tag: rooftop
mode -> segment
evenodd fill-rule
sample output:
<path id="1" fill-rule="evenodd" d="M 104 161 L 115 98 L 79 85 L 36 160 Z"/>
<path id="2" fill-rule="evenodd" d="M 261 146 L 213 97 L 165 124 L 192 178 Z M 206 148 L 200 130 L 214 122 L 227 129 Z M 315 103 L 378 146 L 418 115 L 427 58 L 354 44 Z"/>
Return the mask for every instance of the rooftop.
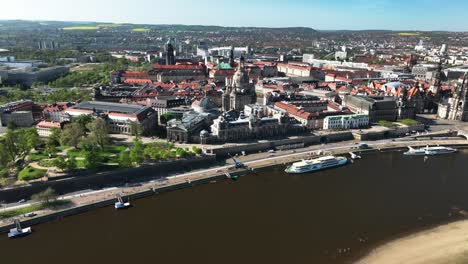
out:
<path id="1" fill-rule="evenodd" d="M 70 108 L 71 109 L 88 110 L 92 111 L 117 113 L 137 115 L 148 107 L 143 106 L 132 104 L 126 104 L 106 102 L 96 101 L 86 101 Z"/>

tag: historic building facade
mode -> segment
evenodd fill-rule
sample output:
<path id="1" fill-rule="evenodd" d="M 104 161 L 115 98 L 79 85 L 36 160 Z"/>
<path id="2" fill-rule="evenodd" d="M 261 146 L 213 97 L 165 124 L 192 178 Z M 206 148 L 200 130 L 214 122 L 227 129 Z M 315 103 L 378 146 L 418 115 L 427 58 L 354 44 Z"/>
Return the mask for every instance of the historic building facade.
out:
<path id="1" fill-rule="evenodd" d="M 243 111 L 245 105 L 252 104 L 256 102 L 256 95 L 254 85 L 250 83 L 248 74 L 245 68 L 245 63 L 242 57 L 239 66 L 232 79 L 226 79 L 226 89 L 222 96 L 222 110 L 226 112 L 234 110 L 235 111 Z"/>
<path id="2" fill-rule="evenodd" d="M 451 98 L 444 100 L 439 104 L 438 113 L 438 117 L 444 119 L 463 121 L 468 121 L 468 107 L 467 103 L 468 97 L 468 73 L 465 73 L 462 83 L 459 85 L 457 87 Z"/>

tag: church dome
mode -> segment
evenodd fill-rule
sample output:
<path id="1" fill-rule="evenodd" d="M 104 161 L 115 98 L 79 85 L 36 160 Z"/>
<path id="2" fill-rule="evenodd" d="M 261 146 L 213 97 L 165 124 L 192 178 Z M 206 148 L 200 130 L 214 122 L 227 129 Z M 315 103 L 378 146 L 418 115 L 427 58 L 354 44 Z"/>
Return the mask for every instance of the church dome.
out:
<path id="1" fill-rule="evenodd" d="M 202 130 L 200 133 L 200 137 L 209 137 L 210 133 L 206 130 Z"/>

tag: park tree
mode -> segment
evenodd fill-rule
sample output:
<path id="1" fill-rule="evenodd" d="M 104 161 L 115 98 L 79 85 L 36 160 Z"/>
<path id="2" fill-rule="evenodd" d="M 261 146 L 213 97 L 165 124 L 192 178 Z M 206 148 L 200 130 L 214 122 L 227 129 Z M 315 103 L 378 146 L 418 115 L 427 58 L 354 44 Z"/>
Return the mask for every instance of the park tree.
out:
<path id="1" fill-rule="evenodd" d="M 119 163 L 120 167 L 124 168 L 128 168 L 132 167 L 132 161 L 130 157 L 130 152 L 128 151 L 124 151 L 120 153 L 119 158 Z"/>
<path id="2" fill-rule="evenodd" d="M 133 145 L 130 151 L 130 158 L 131 162 L 137 165 L 139 165 L 143 162 L 144 158 L 144 153 L 145 147 L 141 140 L 137 138 L 136 137 L 133 141 Z"/>
<path id="3" fill-rule="evenodd" d="M 6 133 L 4 137 L 4 142 L 5 150 L 10 160 L 14 161 L 16 158 L 18 154 L 18 148 L 16 143 L 17 141 L 17 136 L 14 130 L 9 128 L 8 128 Z"/>
<path id="4" fill-rule="evenodd" d="M 195 146 L 192 147 L 192 152 L 198 155 L 202 154 L 202 149 Z"/>
<path id="5" fill-rule="evenodd" d="M 176 148 L 176 156 L 180 158 L 186 157 L 188 154 L 186 150 L 182 148 L 178 147 L 180 148 Z"/>
<path id="6" fill-rule="evenodd" d="M 102 149 L 104 149 L 106 145 L 110 142 L 109 131 L 108 125 L 106 121 L 104 119 L 98 118 L 97 118 L 87 125 L 87 127 L 90 132 L 89 136 L 88 136 L 91 142 L 96 144 Z"/>
<path id="7" fill-rule="evenodd" d="M 75 123 L 79 124 L 79 125 L 83 131 L 84 135 L 85 134 L 88 132 L 89 132 L 87 125 L 93 121 L 93 117 L 90 115 L 81 115 L 73 119 L 73 123 Z"/>
<path id="8" fill-rule="evenodd" d="M 61 129 L 57 128 L 52 128 L 50 129 L 51 133 L 47 139 L 46 142 L 46 144 L 49 144 L 54 146 L 58 146 L 60 145 Z"/>
<path id="9" fill-rule="evenodd" d="M 59 156 L 54 160 L 53 165 L 63 171 L 67 169 L 67 163 L 64 157 L 63 156 Z"/>
<path id="10" fill-rule="evenodd" d="M 131 134 L 136 138 L 140 138 L 143 133 L 143 127 L 140 123 L 136 122 L 131 122 L 130 125 Z"/>
<path id="11" fill-rule="evenodd" d="M 85 146 L 84 147 L 83 153 L 84 158 L 85 168 L 89 170 L 94 171 L 98 169 L 100 162 L 99 151 L 96 145 L 87 145 Z"/>
<path id="12" fill-rule="evenodd" d="M 79 123 L 70 123 L 65 126 L 64 129 L 61 134 L 60 141 L 62 145 L 75 146 L 73 147 L 78 148 L 78 145 L 84 135 L 84 131 Z"/>
<path id="13" fill-rule="evenodd" d="M 49 187 L 45 191 L 35 194 L 31 196 L 31 199 L 34 200 L 41 202 L 45 204 L 51 204 L 49 203 L 55 199 L 56 199 L 57 195 L 54 189 L 53 189 Z"/>
<path id="14" fill-rule="evenodd" d="M 55 145 L 50 142 L 52 141 L 47 140 L 45 144 L 44 154 L 49 155 L 47 156 L 52 157 L 56 152 L 56 147 Z"/>
<path id="15" fill-rule="evenodd" d="M 66 168 L 68 171 L 72 171 L 76 169 L 77 167 L 77 162 L 75 157 L 69 157 L 67 161 L 66 162 Z"/>
<path id="16" fill-rule="evenodd" d="M 35 127 L 30 128 L 26 129 L 20 134 L 24 134 L 24 138 L 26 142 L 26 147 L 28 152 L 33 149 L 35 149 L 40 142 L 40 140 L 39 136 Z"/>
<path id="17" fill-rule="evenodd" d="M 11 158 L 8 154 L 5 145 L 0 143 L 0 167 L 5 168 L 11 160 Z"/>

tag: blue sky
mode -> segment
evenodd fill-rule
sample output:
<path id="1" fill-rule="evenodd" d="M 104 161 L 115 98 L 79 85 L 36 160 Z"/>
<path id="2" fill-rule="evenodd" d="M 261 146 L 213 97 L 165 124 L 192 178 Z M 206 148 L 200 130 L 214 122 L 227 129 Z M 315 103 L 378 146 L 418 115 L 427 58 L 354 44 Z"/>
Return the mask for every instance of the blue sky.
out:
<path id="1" fill-rule="evenodd" d="M 464 0 L 317 0 L 140 0 L 2 0 L 0 7 L 0 19 L 18 19 L 115 22 L 157 24 L 184 24 L 238 26 L 255 26 L 276 27 L 299 26 L 310 27 L 323 30 L 344 29 L 358 30 L 365 29 L 418 30 L 435 30 L 468 31 L 468 19 L 466 13 L 468 9 L 468 1 Z"/>

